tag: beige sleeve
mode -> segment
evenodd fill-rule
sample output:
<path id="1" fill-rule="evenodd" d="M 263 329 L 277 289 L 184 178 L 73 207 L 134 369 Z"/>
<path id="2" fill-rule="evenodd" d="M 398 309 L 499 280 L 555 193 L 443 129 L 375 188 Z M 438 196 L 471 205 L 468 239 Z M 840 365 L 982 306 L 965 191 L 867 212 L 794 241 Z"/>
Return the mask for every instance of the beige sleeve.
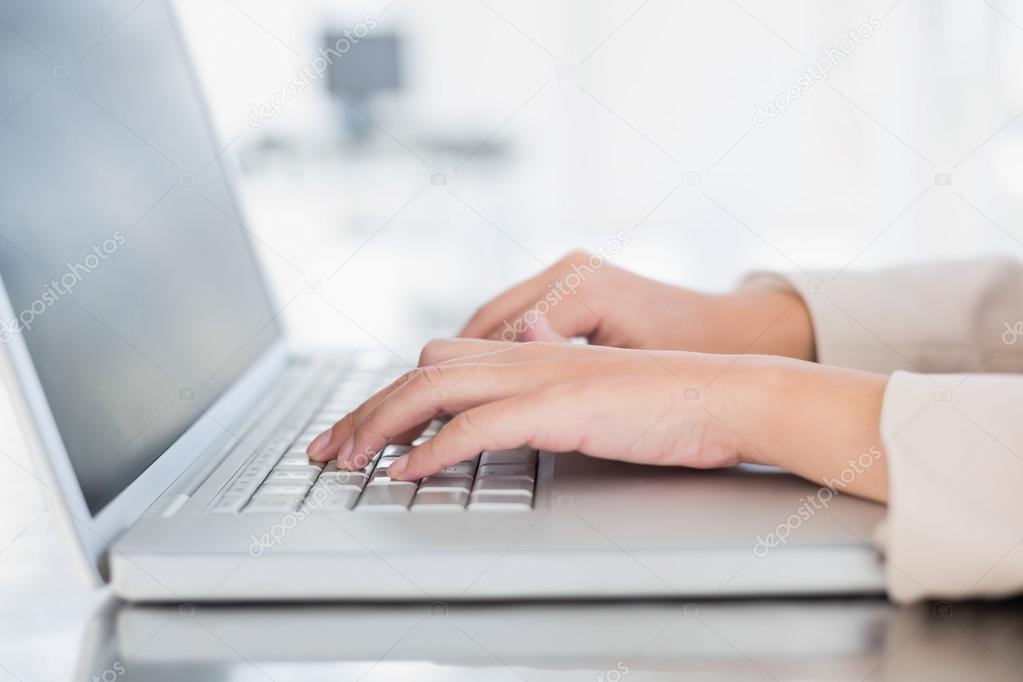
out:
<path id="1" fill-rule="evenodd" d="M 784 275 L 757 272 L 746 280 L 745 286 L 794 290 L 804 298 L 812 320 L 818 361 L 825 364 L 889 373 L 899 369 L 922 372 L 1023 372 L 1023 265 L 1009 259 L 988 258 L 866 271 L 822 272 Z"/>
<path id="2" fill-rule="evenodd" d="M 1023 376 L 998 374 L 926 375 L 898 372 L 891 377 L 884 400 L 881 429 L 889 466 L 889 510 L 880 539 L 885 551 L 889 592 L 894 599 L 904 601 L 928 597 L 978 597 L 1006 595 L 1023 591 L 1023 418 Z"/>
<path id="3" fill-rule="evenodd" d="M 1023 591 L 1023 375 L 979 373 L 984 372 L 1023 372 L 1023 321 L 1023 282 L 1023 267 L 1007 259 L 982 260 L 836 275 L 821 273 L 802 276 L 755 275 L 747 285 L 785 287 L 801 293 L 812 315 L 819 362 L 892 374 L 884 398 L 881 427 L 890 473 L 889 512 L 877 536 L 885 554 L 890 595 L 899 602 L 930 597 L 962 598 L 1007 595 Z M 925 374 L 920 372 L 961 372 L 957 374 Z"/>

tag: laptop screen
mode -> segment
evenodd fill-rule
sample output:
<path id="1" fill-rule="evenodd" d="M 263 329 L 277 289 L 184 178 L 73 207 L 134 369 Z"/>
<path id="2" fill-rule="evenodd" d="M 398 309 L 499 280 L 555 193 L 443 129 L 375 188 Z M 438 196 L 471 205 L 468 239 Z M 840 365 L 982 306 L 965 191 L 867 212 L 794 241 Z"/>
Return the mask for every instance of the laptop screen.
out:
<path id="1" fill-rule="evenodd" d="M 153 463 L 280 334 L 275 315 L 218 159 L 224 150 L 215 146 L 169 11 L 164 2 L 53 0 L 45 4 L 0 0 L 0 270 L 15 316 L 0 321 L 0 340 L 7 344 L 16 334 L 24 338 L 91 513 L 95 514 Z"/>

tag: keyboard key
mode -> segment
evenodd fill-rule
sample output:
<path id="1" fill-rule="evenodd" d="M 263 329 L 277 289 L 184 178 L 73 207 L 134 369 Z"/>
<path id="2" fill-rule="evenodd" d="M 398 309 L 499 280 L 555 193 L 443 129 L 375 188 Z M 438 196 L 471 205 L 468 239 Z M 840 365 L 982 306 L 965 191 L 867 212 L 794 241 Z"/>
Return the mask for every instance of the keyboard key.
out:
<path id="1" fill-rule="evenodd" d="M 520 476 L 535 480 L 535 468 L 527 464 L 484 464 L 479 467 L 477 475 L 480 478 L 491 476 Z"/>
<path id="2" fill-rule="evenodd" d="M 489 477 L 477 479 L 474 486 L 474 492 L 478 491 L 485 492 L 496 492 L 504 494 L 515 494 L 532 496 L 533 488 L 533 481 L 523 477 L 514 477 L 493 476 Z"/>
<path id="3" fill-rule="evenodd" d="M 515 449 L 499 451 L 484 451 L 481 456 L 480 461 L 481 465 L 492 464 L 529 464 L 535 466 L 536 461 L 537 451 L 531 448 L 525 447 Z"/>
<path id="4" fill-rule="evenodd" d="M 472 478 L 468 476 L 431 476 L 424 479 L 420 486 L 420 490 L 457 490 L 462 488 L 467 494 L 472 487 Z"/>
<path id="5" fill-rule="evenodd" d="M 411 445 L 414 447 L 418 447 L 424 444 L 433 438 L 433 434 L 427 435 L 428 434 L 423 434 L 418 437 L 412 441 Z"/>
<path id="6" fill-rule="evenodd" d="M 454 489 L 443 490 L 439 489 L 429 490 L 420 489 L 415 498 L 411 507 L 412 512 L 455 511 L 463 511 L 469 496 L 468 490 Z"/>
<path id="7" fill-rule="evenodd" d="M 301 459 L 297 457 L 289 457 L 285 455 L 273 468 L 278 469 L 283 468 L 294 469 L 309 468 L 310 471 L 314 469 L 318 472 L 323 469 L 323 462 L 318 462 L 303 456 Z"/>
<path id="8" fill-rule="evenodd" d="M 390 465 L 399 458 L 395 456 L 390 457 L 381 457 L 377 463 L 376 469 L 380 471 L 387 469 Z"/>
<path id="9" fill-rule="evenodd" d="M 416 492 L 416 485 L 412 483 L 393 482 L 387 485 L 370 484 L 363 492 L 356 507 L 356 511 L 406 511 Z"/>
<path id="10" fill-rule="evenodd" d="M 317 480 L 316 485 L 321 486 L 351 487 L 360 488 L 365 486 L 369 478 L 367 474 L 357 471 L 350 472 L 344 471 L 336 471 L 322 474 Z"/>
<path id="11" fill-rule="evenodd" d="M 381 458 L 396 458 L 407 453 L 411 448 L 410 446 L 398 444 L 389 444 L 383 448 L 379 454 Z"/>
<path id="12" fill-rule="evenodd" d="M 319 469 L 323 469 L 324 463 L 312 460 L 303 452 L 301 453 L 288 453 L 278 462 L 277 467 L 290 467 L 313 466 Z"/>
<path id="13" fill-rule="evenodd" d="M 257 470 L 246 471 L 235 480 L 235 483 L 241 487 L 256 486 L 265 478 L 270 471 L 270 468 Z"/>
<path id="14" fill-rule="evenodd" d="M 340 469 L 337 464 L 336 460 L 331 460 L 324 469 L 325 473 L 332 471 L 355 471 L 367 474 L 373 469 L 376 463 L 374 459 L 355 461 L 349 463 L 349 469 Z"/>
<path id="15" fill-rule="evenodd" d="M 518 495 L 489 492 L 473 492 L 470 497 L 468 508 L 469 512 L 486 511 L 527 511 L 531 509 L 532 496 Z"/>
<path id="16" fill-rule="evenodd" d="M 302 495 L 256 494 L 242 511 L 249 513 L 264 512 L 287 512 L 294 511 L 302 499 Z"/>
<path id="17" fill-rule="evenodd" d="M 311 484 L 315 481 L 319 474 L 319 469 L 308 469 L 293 467 L 274 469 L 266 479 L 267 483 L 278 481 L 278 482 L 293 481 L 307 481 Z"/>
<path id="18" fill-rule="evenodd" d="M 210 509 L 211 512 L 218 513 L 237 513 L 244 505 L 248 498 L 248 494 L 226 493 L 218 500 L 214 504 Z"/>
<path id="19" fill-rule="evenodd" d="M 438 472 L 438 475 L 451 476 L 467 476 L 471 477 L 475 475 L 476 465 L 474 461 L 466 461 L 445 467 Z"/>
<path id="20" fill-rule="evenodd" d="M 395 484 L 412 483 L 409 481 L 396 481 L 391 479 L 388 474 L 386 469 L 381 469 L 379 468 L 374 471 L 370 480 L 370 484 L 386 485 Z"/>
<path id="21" fill-rule="evenodd" d="M 437 434 L 443 426 L 443 422 L 437 419 L 433 419 L 427 426 L 420 435 L 424 437 L 431 438 Z"/>
<path id="22" fill-rule="evenodd" d="M 269 482 L 260 487 L 257 494 L 281 494 L 294 495 L 303 494 L 310 488 L 310 482 L 306 481 L 279 481 L 275 482 Z"/>
<path id="23" fill-rule="evenodd" d="M 332 511 L 352 508 L 361 493 L 361 489 L 350 487 L 317 486 L 313 488 L 305 500 L 303 508 L 309 510 L 321 510 Z"/>

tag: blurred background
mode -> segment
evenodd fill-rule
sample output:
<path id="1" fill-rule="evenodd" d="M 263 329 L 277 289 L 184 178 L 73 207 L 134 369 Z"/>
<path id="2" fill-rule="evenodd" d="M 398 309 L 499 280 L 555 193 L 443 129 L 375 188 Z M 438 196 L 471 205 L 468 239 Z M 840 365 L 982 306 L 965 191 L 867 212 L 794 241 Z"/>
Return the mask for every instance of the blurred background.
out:
<path id="1" fill-rule="evenodd" d="M 1020 198 L 1023 187 L 1023 3 L 1003 1 L 887 0 L 880 2 L 739 2 L 450 0 L 416 3 L 405 0 L 354 1 L 178 0 L 183 20 L 228 158 L 240 173 L 244 206 L 288 325 L 301 345 L 384 345 L 411 360 L 427 338 L 453 334 L 473 309 L 502 288 L 545 267 L 572 247 L 599 251 L 624 231 L 631 239 L 610 261 L 677 284 L 723 290 L 753 269 L 867 268 L 902 262 L 1021 251 Z"/>

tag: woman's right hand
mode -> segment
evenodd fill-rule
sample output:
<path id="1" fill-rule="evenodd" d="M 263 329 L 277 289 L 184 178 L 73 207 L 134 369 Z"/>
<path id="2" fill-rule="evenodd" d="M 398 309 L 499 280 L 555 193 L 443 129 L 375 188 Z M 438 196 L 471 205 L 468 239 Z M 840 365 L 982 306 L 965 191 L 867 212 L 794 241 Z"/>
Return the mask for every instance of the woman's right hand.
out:
<path id="1" fill-rule="evenodd" d="M 793 293 L 745 288 L 723 295 L 706 294 L 650 280 L 609 264 L 602 256 L 573 251 L 552 267 L 515 286 L 481 307 L 458 336 L 507 341 L 565 341 L 572 337 L 584 337 L 592 344 L 625 348 L 696 351 L 710 353 L 750 353 L 785 356 L 808 360 L 814 359 L 814 340 L 808 312 L 801 298 Z"/>

